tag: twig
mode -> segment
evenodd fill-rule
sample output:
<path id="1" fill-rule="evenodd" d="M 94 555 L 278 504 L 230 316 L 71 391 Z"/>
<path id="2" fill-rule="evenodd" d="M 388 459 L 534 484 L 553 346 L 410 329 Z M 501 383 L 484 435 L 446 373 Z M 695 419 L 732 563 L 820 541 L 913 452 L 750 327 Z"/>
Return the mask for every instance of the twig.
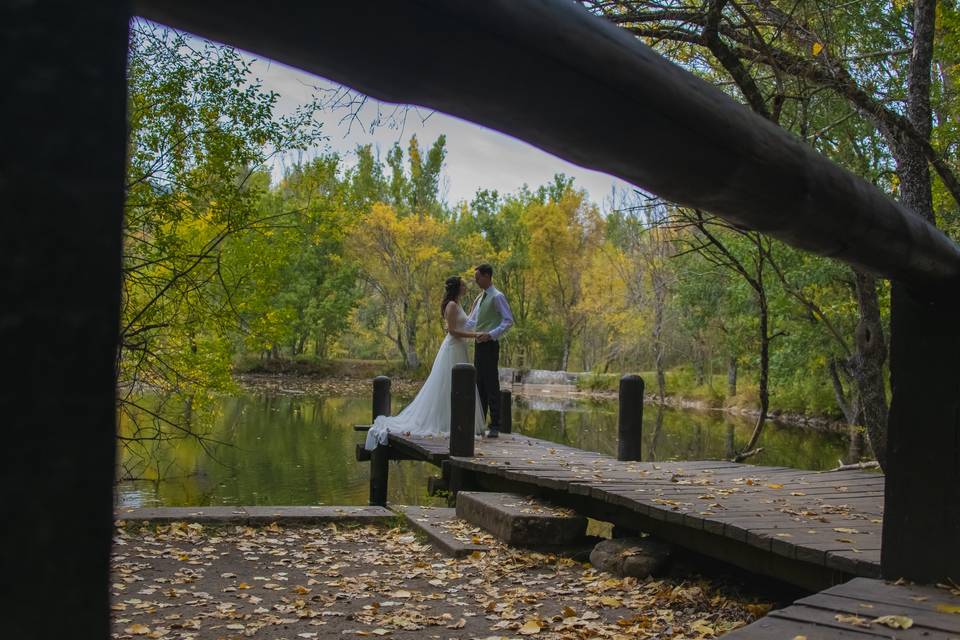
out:
<path id="1" fill-rule="evenodd" d="M 741 462 L 750 457 L 761 453 L 764 449 L 763 447 L 759 447 L 752 450 L 746 451 L 736 454 L 732 461 L 735 462 Z"/>
<path id="2" fill-rule="evenodd" d="M 878 461 L 875 460 L 848 464 L 844 464 L 842 460 L 838 460 L 839 465 L 828 471 L 842 471 L 851 470 L 874 469 L 879 469 L 880 465 Z"/>

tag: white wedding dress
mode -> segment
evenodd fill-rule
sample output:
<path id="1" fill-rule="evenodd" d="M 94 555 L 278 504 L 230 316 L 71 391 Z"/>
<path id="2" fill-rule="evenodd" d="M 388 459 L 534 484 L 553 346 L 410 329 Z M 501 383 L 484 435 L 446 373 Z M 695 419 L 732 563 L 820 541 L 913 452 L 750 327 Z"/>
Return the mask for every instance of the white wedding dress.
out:
<path id="1" fill-rule="evenodd" d="M 466 339 L 453 336 L 448 332 L 439 349 L 429 374 L 417 396 L 396 416 L 378 416 L 367 434 L 365 448 L 371 450 L 379 444 L 387 444 L 388 432 L 421 436 L 448 437 L 450 431 L 452 368 L 459 363 L 470 363 Z M 483 434 L 484 422 L 479 396 L 475 390 L 475 434 Z M 463 331 L 468 317 L 458 304 L 455 330 Z"/>

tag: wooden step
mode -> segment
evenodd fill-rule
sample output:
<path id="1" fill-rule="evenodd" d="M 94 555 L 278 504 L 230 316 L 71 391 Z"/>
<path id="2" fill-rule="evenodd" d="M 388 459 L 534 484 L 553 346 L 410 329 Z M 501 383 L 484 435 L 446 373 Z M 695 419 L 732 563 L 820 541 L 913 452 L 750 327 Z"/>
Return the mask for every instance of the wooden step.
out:
<path id="1" fill-rule="evenodd" d="M 464 557 L 476 552 L 487 552 L 490 546 L 465 539 L 466 533 L 457 531 L 459 522 L 454 508 L 408 506 L 395 508 L 402 512 L 407 521 L 412 528 L 423 533 L 432 545 L 445 554 L 454 557 Z"/>
<path id="2" fill-rule="evenodd" d="M 567 546 L 574 545 L 583 540 L 588 520 L 568 509 L 554 507 L 530 497 L 509 493 L 475 492 L 460 491 L 457 495 L 456 513 L 460 517 L 488 531 L 502 541 L 515 546 L 534 547 Z"/>

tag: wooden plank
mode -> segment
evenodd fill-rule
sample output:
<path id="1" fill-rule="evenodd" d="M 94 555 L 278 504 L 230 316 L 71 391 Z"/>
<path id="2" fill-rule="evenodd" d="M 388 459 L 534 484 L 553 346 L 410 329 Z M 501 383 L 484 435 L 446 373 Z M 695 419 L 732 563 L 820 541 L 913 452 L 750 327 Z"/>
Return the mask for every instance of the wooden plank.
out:
<path id="1" fill-rule="evenodd" d="M 881 578 L 881 549 L 852 549 L 850 550 L 838 550 L 826 552 L 825 565 L 849 574 L 869 578 Z"/>
<path id="2" fill-rule="evenodd" d="M 821 592 L 799 600 L 795 604 L 865 617 L 872 620 L 887 615 L 904 616 L 910 618 L 915 626 L 960 635 L 960 615 L 940 612 L 930 608 L 923 608 L 901 604 L 874 602 L 868 597 L 846 597 L 833 595 L 827 592 Z"/>
<path id="3" fill-rule="evenodd" d="M 856 578 L 845 583 L 832 587 L 824 592 L 832 595 L 853 598 L 863 598 L 872 602 L 906 606 L 932 611 L 960 606 L 960 596 L 952 595 L 948 590 L 940 588 L 907 584 L 893 584 L 885 581 L 862 578 Z M 955 617 L 960 621 L 960 615 L 949 613 Z"/>
<path id="4" fill-rule="evenodd" d="M 873 637 L 886 638 L 895 638 L 899 640 L 956 640 L 956 634 L 915 624 L 907 629 L 894 629 L 878 623 L 869 623 L 873 616 L 860 614 L 857 616 L 865 621 L 860 624 L 840 621 L 846 616 L 853 615 L 849 613 L 794 604 L 779 610 L 772 611 L 767 617 L 778 618 L 821 625 L 832 629 L 848 631 L 854 629 Z M 836 619 L 840 616 L 841 620 Z"/>
<path id="5" fill-rule="evenodd" d="M 877 636 L 862 632 L 857 629 L 841 629 L 804 622 L 768 616 L 750 625 L 733 631 L 723 636 L 724 640 L 790 640 L 794 638 L 801 637 L 811 640 L 871 640 Z"/>

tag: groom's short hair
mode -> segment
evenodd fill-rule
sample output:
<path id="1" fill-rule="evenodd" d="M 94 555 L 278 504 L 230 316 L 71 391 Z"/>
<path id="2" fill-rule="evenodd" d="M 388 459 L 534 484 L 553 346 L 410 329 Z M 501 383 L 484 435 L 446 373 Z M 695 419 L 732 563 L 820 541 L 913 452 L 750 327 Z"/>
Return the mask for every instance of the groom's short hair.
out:
<path id="1" fill-rule="evenodd" d="M 476 267 L 476 271 L 482 274 L 492 277 L 493 273 L 493 267 L 487 263 L 483 263 Z"/>

